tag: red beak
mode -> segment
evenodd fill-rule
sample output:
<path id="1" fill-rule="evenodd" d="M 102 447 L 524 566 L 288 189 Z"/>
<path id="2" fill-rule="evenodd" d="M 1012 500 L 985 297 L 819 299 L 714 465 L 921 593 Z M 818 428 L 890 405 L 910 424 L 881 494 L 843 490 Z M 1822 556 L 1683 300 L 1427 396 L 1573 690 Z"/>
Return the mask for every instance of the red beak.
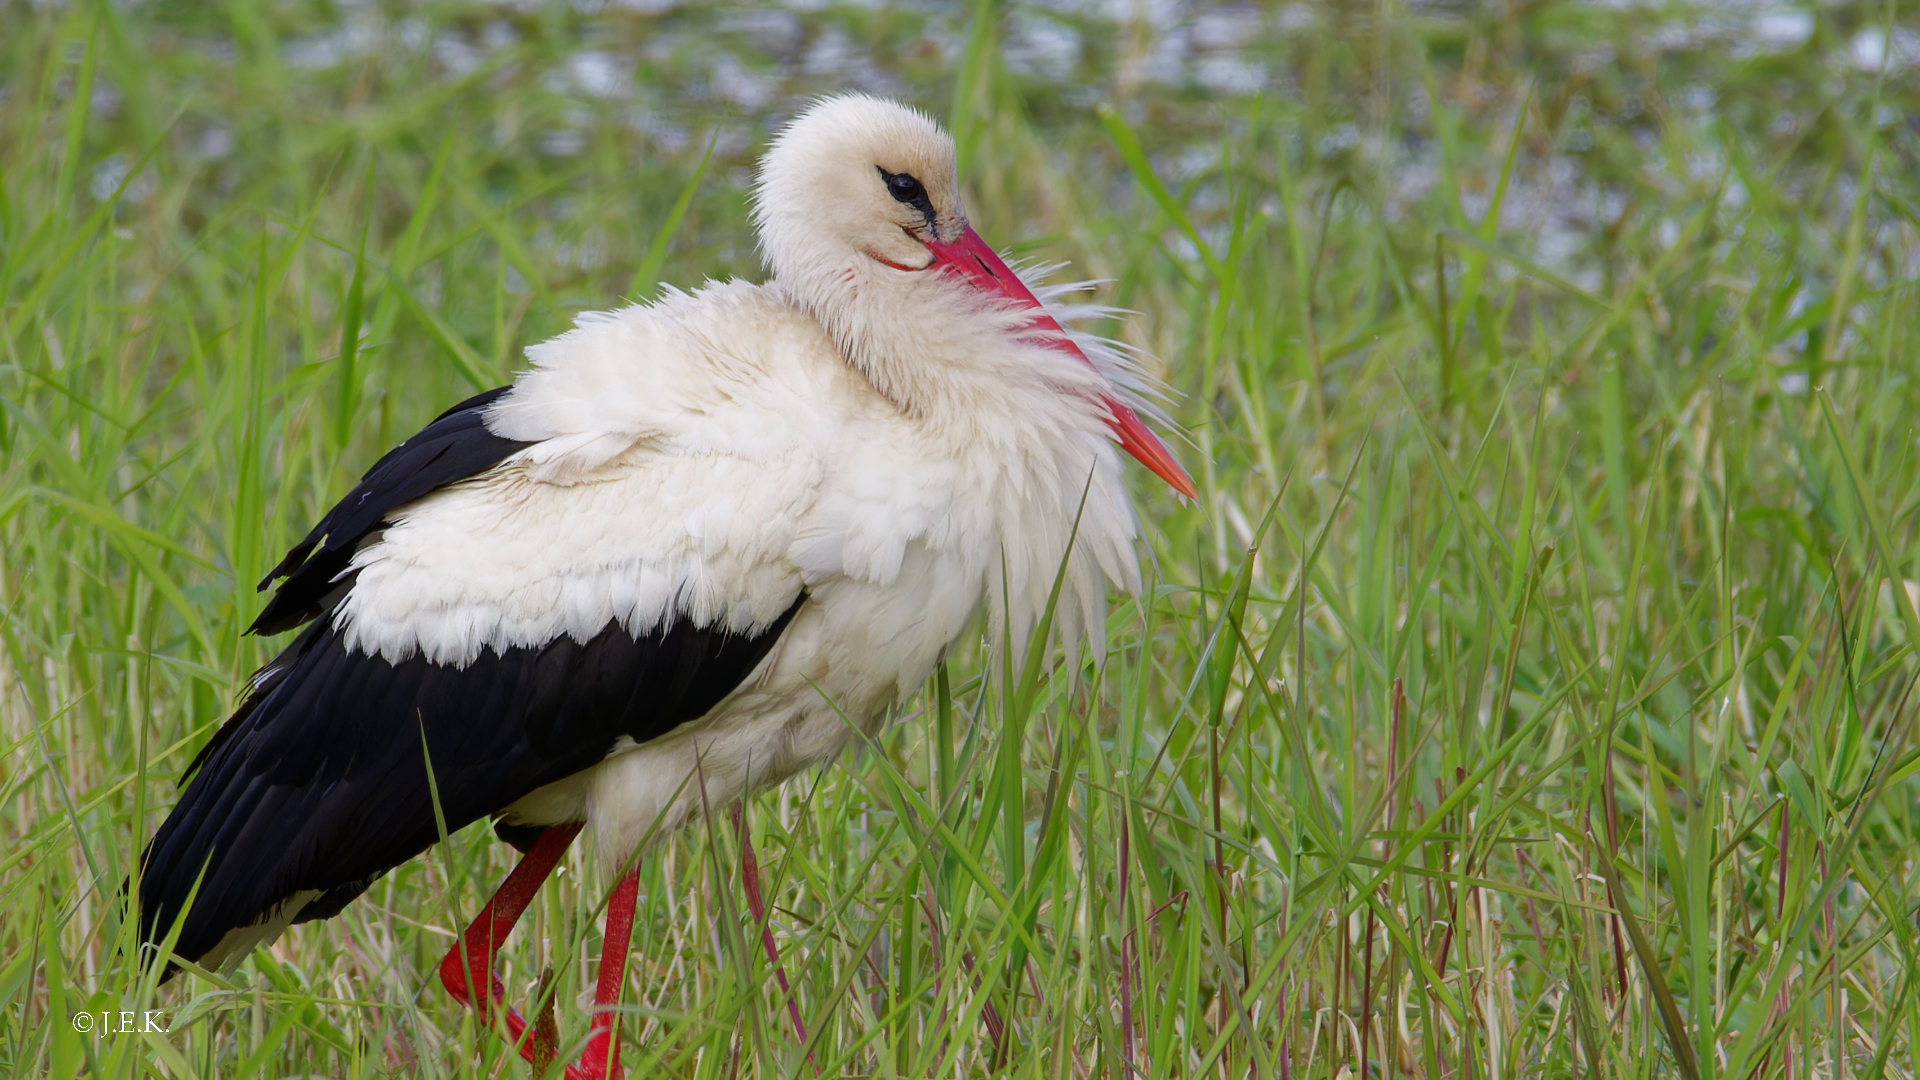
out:
<path id="1" fill-rule="evenodd" d="M 931 266 L 950 269 L 975 287 L 1034 312 L 1032 327 L 1053 347 L 1094 366 L 1018 277 L 969 226 L 958 240 L 948 243 L 928 243 L 935 259 Z M 1198 498 L 1191 479 L 1171 453 L 1127 405 L 1108 394 L 1101 398 L 1111 413 L 1110 424 L 1121 447 L 1181 494 L 1189 498 Z"/>

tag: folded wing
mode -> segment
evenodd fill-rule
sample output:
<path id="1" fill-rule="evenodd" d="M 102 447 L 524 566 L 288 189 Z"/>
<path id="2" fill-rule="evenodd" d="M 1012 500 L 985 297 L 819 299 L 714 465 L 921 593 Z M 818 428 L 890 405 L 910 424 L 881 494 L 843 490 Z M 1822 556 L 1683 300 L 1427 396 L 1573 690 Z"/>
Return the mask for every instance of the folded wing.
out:
<path id="1" fill-rule="evenodd" d="M 456 663 L 415 649 L 392 656 L 356 643 L 343 607 L 365 584 L 359 563 L 401 521 L 433 522 L 442 511 L 497 525 L 531 500 L 564 498 L 535 480 L 493 483 L 516 469 L 512 459 L 540 441 L 502 438 L 487 427 L 487 413 L 507 388 L 464 401 L 383 458 L 262 583 L 281 582 L 253 628 L 269 635 L 307 624 L 295 640 L 256 675 L 247 698 L 189 768 L 190 782 L 144 854 L 138 890 L 143 942 L 161 941 L 178 922 L 177 954 L 213 966 L 231 963 L 293 922 L 333 916 L 383 873 L 419 854 L 441 836 L 503 809 L 523 795 L 599 763 L 624 738 L 644 743 L 708 712 L 753 673 L 805 600 L 796 579 L 760 574 L 779 595 L 771 615 L 728 625 L 725 607 L 696 613 L 671 604 L 641 625 L 601 604 L 599 622 L 586 632 L 562 626 L 536 640 L 488 639 Z M 406 552 L 413 577 L 467 573 L 455 551 L 437 564 L 429 547 Z M 587 561 L 571 579 L 605 587 L 606 569 Z M 676 462 L 662 458 L 653 471 L 672 475 Z M 490 542 L 484 527 L 473 544 Z"/>

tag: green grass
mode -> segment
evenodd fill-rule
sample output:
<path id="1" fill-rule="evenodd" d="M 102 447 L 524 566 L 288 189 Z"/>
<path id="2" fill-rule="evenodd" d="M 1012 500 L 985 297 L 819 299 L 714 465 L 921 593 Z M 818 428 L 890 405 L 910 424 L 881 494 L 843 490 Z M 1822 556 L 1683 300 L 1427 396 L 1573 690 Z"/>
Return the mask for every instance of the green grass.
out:
<path id="1" fill-rule="evenodd" d="M 432 966 L 510 863 L 479 827 L 388 876 L 337 920 L 298 928 L 225 979 L 186 977 L 156 990 L 127 963 L 118 888 L 188 762 L 273 645 L 243 636 L 262 572 L 382 450 L 468 391 L 509 378 L 522 347 L 659 282 L 756 273 L 743 186 L 771 116 L 855 71 L 947 119 L 962 138 L 976 223 L 993 242 L 1112 280 L 1102 298 L 1139 313 L 1112 328 L 1166 360 L 1202 499 L 1188 508 L 1136 477 L 1157 573 L 1149 595 L 1114 607 L 1111 656 L 992 679 L 976 643 L 868 749 L 747 805 L 778 943 L 812 1042 L 799 1045 L 747 914 L 727 807 L 645 859 L 624 1040 L 631 1076 L 1124 1076 L 1384 1077 L 1913 1077 L 1920 1036 L 1920 658 L 1920 284 L 1920 52 L 1912 4 L 1823 4 L 1765 45 L 1744 9 L 1381 4 L 1257 9 L 1258 22 L 1196 29 L 1185 68 L 1265 79 L 1261 96 L 1165 81 L 1168 26 L 1040 9 L 827 9 L 785 20 L 749 6 L 648 14 L 454 6 L 6 4 L 0 16 L 0 1072 L 25 1076 L 526 1076 L 432 981 Z M 510 945 L 504 978 L 521 1002 L 550 971 L 565 1039 L 579 1041 L 604 889 L 579 863 L 550 885 Z M 73 1014 L 160 1009 L 166 1033 L 78 1033 Z"/>

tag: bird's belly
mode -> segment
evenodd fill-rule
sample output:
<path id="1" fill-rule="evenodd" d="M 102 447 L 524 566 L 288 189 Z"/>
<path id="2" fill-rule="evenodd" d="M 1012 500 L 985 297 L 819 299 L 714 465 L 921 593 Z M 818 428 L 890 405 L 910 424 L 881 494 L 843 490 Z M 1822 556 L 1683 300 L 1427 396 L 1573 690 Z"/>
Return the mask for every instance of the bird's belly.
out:
<path id="1" fill-rule="evenodd" d="M 837 756 L 857 736 L 874 734 L 892 707 L 909 696 L 926 680 L 944 650 L 964 631 L 982 591 L 980 577 L 934 553 L 914 549 L 895 579 L 882 585 L 839 578 L 812 587 L 805 604 L 757 672 L 707 716 L 642 745 L 624 742 L 600 765 L 528 796 L 507 810 L 509 819 L 542 824 L 586 817 L 602 867 L 623 863 L 635 850 L 673 832 L 703 812 L 719 812 L 735 800 Z"/>

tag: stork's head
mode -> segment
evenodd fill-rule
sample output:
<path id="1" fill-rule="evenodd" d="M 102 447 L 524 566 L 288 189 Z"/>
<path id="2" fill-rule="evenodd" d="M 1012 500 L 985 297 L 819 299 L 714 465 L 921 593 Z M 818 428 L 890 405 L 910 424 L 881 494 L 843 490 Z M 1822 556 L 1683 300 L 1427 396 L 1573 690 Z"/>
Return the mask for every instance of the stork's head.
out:
<path id="1" fill-rule="evenodd" d="M 1105 408 L 1116 441 L 1182 494 L 1194 496 L 1193 484 L 1179 465 L 1023 282 L 970 227 L 961 204 L 954 143 L 935 123 L 914 109 L 859 95 L 844 95 L 816 102 L 778 136 L 762 160 L 753 202 L 764 259 L 777 280 L 814 313 L 882 391 L 899 400 L 916 396 L 911 389 L 952 375 L 972 358 L 989 363 L 1007 350 L 980 347 L 980 320 L 963 316 L 989 312 L 988 325 L 1027 344 L 1043 342 L 1047 355 L 1077 358 L 1075 379 Z"/>

